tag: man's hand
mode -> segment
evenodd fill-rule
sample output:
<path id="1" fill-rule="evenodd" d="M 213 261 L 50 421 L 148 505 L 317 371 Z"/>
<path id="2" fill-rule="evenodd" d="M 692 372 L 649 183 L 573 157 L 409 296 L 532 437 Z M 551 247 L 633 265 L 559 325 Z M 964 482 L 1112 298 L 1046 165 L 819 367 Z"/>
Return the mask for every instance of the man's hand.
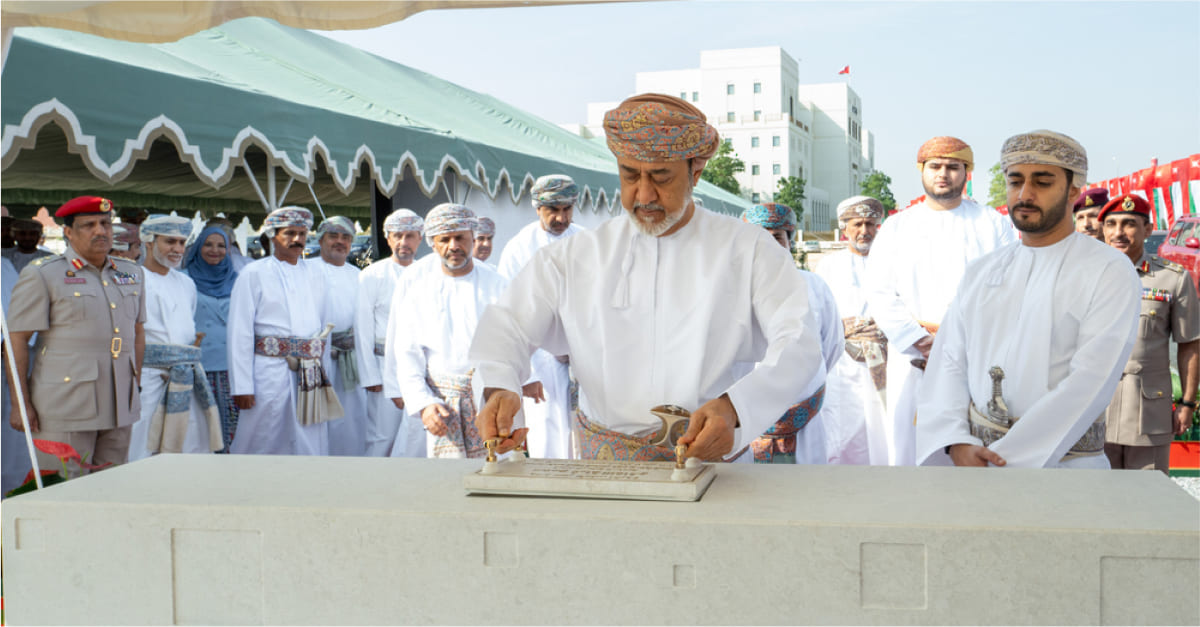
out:
<path id="1" fill-rule="evenodd" d="M 403 410 L 405 407 L 404 399 L 400 397 L 396 397 L 390 399 L 398 410 Z"/>
<path id="2" fill-rule="evenodd" d="M 1193 408 L 1183 405 L 1178 405 L 1175 414 L 1175 425 L 1174 434 L 1179 435 L 1184 433 L 1191 427 L 1193 414 L 1195 410 Z"/>
<path id="3" fill-rule="evenodd" d="M 512 430 L 514 416 L 521 408 L 521 397 L 514 392 L 499 388 L 486 388 L 484 392 L 485 403 L 483 409 L 478 412 L 475 419 L 476 427 L 482 440 L 501 438 L 497 453 L 505 453 L 514 449 L 523 442 L 528 431 L 527 428 Z"/>
<path id="4" fill-rule="evenodd" d="M 233 398 L 238 409 L 243 410 L 252 409 L 255 405 L 255 397 L 252 393 L 248 395 L 234 395 Z"/>
<path id="5" fill-rule="evenodd" d="M 378 393 L 383 391 L 383 386 L 381 385 L 365 386 L 365 390 L 368 392 Z"/>
<path id="6" fill-rule="evenodd" d="M 996 466 L 1006 466 L 1006 461 L 995 452 L 985 447 L 971 444 L 962 443 L 949 446 L 949 455 L 955 466 L 965 466 L 986 467 L 990 463 Z"/>
<path id="7" fill-rule="evenodd" d="M 539 381 L 536 381 L 526 384 L 522 388 L 522 396 L 533 399 L 537 403 L 545 402 L 545 397 L 543 384 Z"/>
<path id="8" fill-rule="evenodd" d="M 451 414 L 448 408 L 439 403 L 432 403 L 423 409 L 421 415 L 422 422 L 429 433 L 434 436 L 444 436 L 447 432 L 447 426 L 445 420 L 449 418 Z"/>
<path id="9" fill-rule="evenodd" d="M 919 351 L 923 357 L 928 360 L 934 340 L 934 335 L 927 335 L 913 344 L 913 348 Z"/>
<path id="10" fill-rule="evenodd" d="M 737 412 L 726 394 L 707 402 L 691 415 L 687 432 L 679 439 L 679 443 L 688 445 L 687 457 L 696 457 L 709 461 L 718 461 L 731 452 L 734 444 L 735 427 L 738 423 Z"/>
<path id="11" fill-rule="evenodd" d="M 25 406 L 30 426 L 31 432 L 36 433 L 40 431 L 40 425 L 38 419 L 38 414 L 31 401 L 27 398 L 25 401 Z M 24 425 L 21 419 L 19 408 L 16 404 L 13 404 L 10 416 L 10 426 L 15 430 L 19 432 L 24 432 Z"/>

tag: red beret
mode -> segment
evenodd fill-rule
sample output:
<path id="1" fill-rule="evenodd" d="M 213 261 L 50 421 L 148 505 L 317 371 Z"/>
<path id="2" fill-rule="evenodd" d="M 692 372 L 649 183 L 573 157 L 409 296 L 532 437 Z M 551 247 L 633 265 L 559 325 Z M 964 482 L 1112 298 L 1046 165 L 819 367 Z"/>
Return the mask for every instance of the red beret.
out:
<path id="1" fill-rule="evenodd" d="M 1102 221 L 1107 215 L 1121 213 L 1130 213 L 1142 215 L 1148 220 L 1151 218 L 1151 208 L 1149 202 L 1137 195 L 1126 194 L 1111 200 L 1101 209 L 1098 219 Z"/>
<path id="2" fill-rule="evenodd" d="M 1109 200 L 1109 193 L 1107 189 L 1103 187 L 1099 187 L 1085 190 L 1075 202 L 1073 208 L 1073 213 L 1085 209 L 1095 207 L 1103 207 Z"/>
<path id="3" fill-rule="evenodd" d="M 112 211 L 113 205 L 110 200 L 96 196 L 82 196 L 73 199 L 62 205 L 55 213 L 55 217 L 61 218 L 73 215 L 108 213 Z"/>

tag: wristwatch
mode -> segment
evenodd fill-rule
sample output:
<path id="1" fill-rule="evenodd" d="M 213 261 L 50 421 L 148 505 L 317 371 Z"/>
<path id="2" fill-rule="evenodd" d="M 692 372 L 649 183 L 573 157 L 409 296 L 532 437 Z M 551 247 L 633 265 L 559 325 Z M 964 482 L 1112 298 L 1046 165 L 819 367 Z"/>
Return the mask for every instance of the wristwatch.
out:
<path id="1" fill-rule="evenodd" d="M 1182 399 L 1175 400 L 1175 404 L 1191 408 L 1192 409 L 1197 409 L 1197 401 L 1187 401 Z"/>

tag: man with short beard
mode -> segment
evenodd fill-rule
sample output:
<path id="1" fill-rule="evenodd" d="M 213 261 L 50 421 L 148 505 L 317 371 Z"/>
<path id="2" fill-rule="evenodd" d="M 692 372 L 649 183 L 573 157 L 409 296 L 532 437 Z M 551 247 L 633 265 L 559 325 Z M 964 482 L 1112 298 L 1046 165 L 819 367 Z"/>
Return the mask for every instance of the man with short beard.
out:
<path id="1" fill-rule="evenodd" d="M 926 196 L 924 201 L 890 217 L 879 230 L 867 263 L 866 294 L 869 313 L 888 340 L 886 397 L 889 416 L 884 433 L 889 451 L 888 465 L 914 465 L 914 421 L 920 381 L 937 329 L 969 262 L 1017 240 L 1012 227 L 1002 215 L 963 196 L 963 190 L 974 163 L 971 147 L 954 137 L 935 137 L 923 144 L 916 155 Z"/>
<path id="2" fill-rule="evenodd" d="M 541 386 L 541 392 L 524 401 L 524 414 L 527 426 L 532 427 L 527 444 L 530 457 L 563 459 L 571 457 L 571 419 L 569 357 L 538 350 L 532 356 L 532 383 Z M 559 173 L 538 177 L 531 189 L 531 202 L 539 218 L 523 228 L 506 244 L 500 259 L 498 270 L 508 281 L 512 281 L 539 249 L 583 231 L 582 227 L 572 223 L 574 209 L 580 197 L 580 189 L 571 177 Z"/>
<path id="3" fill-rule="evenodd" d="M 419 271 L 406 274 L 394 297 L 392 308 L 393 323 L 389 325 L 388 352 L 396 357 L 398 379 L 409 418 L 420 419 L 428 433 L 427 456 L 444 458 L 483 457 L 486 451 L 474 423 L 475 407 L 472 391 L 473 370 L 466 357 L 482 312 L 498 298 L 508 282 L 494 270 L 473 260 L 474 213 L 463 205 L 444 203 L 431 209 L 425 219 L 425 237 L 436 255 Z"/>
<path id="4" fill-rule="evenodd" d="M 210 453 L 224 448 L 218 410 L 201 363 L 200 335 L 195 332 L 194 316 L 197 304 L 197 292 L 193 279 L 179 271 L 192 226 L 188 218 L 152 214 L 140 225 L 139 233 L 148 253 L 144 262 L 146 315 L 144 326 L 146 343 L 141 380 L 141 418 L 133 425 L 129 447 L 129 460 L 134 461 L 158 453 Z"/>
<path id="5" fill-rule="evenodd" d="M 761 228 L 696 207 L 691 195 L 705 165 L 721 143 L 717 132 L 695 106 L 669 95 L 644 94 L 631 97 L 606 114 L 604 123 L 609 149 L 616 155 L 624 215 L 538 251 L 497 302 L 483 314 L 470 352 L 485 402 L 477 420 L 481 437 L 498 440 L 501 453 L 521 444 L 527 431 L 519 414 L 521 382 L 529 378 L 529 357 L 536 347 L 557 355 L 569 354 L 580 388 L 580 405 L 575 417 L 583 459 L 674 460 L 673 444 L 684 444 L 690 456 L 714 460 L 733 456 L 766 431 L 790 406 L 803 400 L 802 385 L 825 377 L 816 320 L 809 306 L 807 285 L 790 255 Z M 692 412 L 686 423 L 659 417 L 649 410 L 670 403 Z M 736 362 L 755 362 L 755 369 L 739 379 Z"/>
<path id="6" fill-rule="evenodd" d="M 1099 187 L 1084 191 L 1073 205 L 1073 215 L 1075 230 L 1104 241 L 1104 236 L 1100 226 L 1099 216 L 1100 210 L 1109 202 L 1109 191 L 1105 188 Z"/>
<path id="7" fill-rule="evenodd" d="M 477 261 L 486 262 L 491 256 L 493 249 L 493 241 L 495 233 L 495 222 L 489 218 L 480 216 L 477 221 L 475 236 L 474 256 Z"/>
<path id="8" fill-rule="evenodd" d="M 1141 288 L 1129 258 L 1073 228 L 1069 208 L 1087 177 L 1087 153 L 1073 138 L 1043 129 L 1011 137 L 1003 143 L 1000 161 L 1007 184 L 1007 197 L 1011 221 L 1022 233 L 1021 241 L 988 254 L 971 265 L 963 277 L 933 347 L 917 410 L 917 461 L 927 465 L 1090 468 L 1109 468 L 1104 452 L 1106 410 L 1134 344 Z"/>
<path id="9" fill-rule="evenodd" d="M 342 216 L 332 216 L 324 220 L 317 231 L 320 256 L 304 261 L 323 275 L 325 290 L 320 297 L 324 320 L 333 326 L 329 339 L 329 349 L 324 367 L 331 377 L 331 384 L 343 408 L 344 418 L 328 421 L 330 455 L 343 456 L 361 456 L 366 453 L 367 439 L 366 392 L 360 387 L 355 329 L 356 306 L 360 269 L 347 261 L 356 232 L 352 221 Z"/>
<path id="10" fill-rule="evenodd" d="M 239 423 L 229 451 L 235 454 L 327 455 L 329 450 L 327 421 L 342 417 L 343 412 L 331 390 L 323 362 L 330 325 L 325 322 L 321 305 L 325 279 L 312 265 L 303 263 L 302 257 L 313 215 L 302 207 L 284 207 L 271 212 L 263 223 L 262 236 L 266 239 L 270 255 L 248 264 L 238 275 L 231 293 L 227 342 L 231 391 L 239 411 Z"/>
<path id="11" fill-rule="evenodd" d="M 140 417 L 140 403 L 136 387 L 143 356 L 145 308 L 143 268 L 129 261 L 109 256 L 112 240 L 112 202 L 97 196 L 82 196 L 67 202 L 54 213 L 63 220 L 63 232 L 70 245 L 64 254 L 35 260 L 25 269 L 14 288 L 8 314 L 17 381 L 20 385 L 31 431 L 40 439 L 69 444 L 91 464 L 125 463 L 129 449 L 131 425 Z M 41 468 L 57 468 L 61 465 L 56 457 L 39 451 L 38 460 Z M 37 358 L 31 373 L 29 341 L 35 332 L 38 338 L 33 350 Z M 25 430 L 18 410 L 9 418 L 14 429 Z"/>
<path id="12" fill-rule="evenodd" d="M 837 207 L 839 227 L 848 240 L 847 249 L 826 256 L 815 272 L 826 281 L 834 295 L 844 328 L 846 353 L 829 373 L 822 415 L 826 425 L 826 440 L 830 463 L 885 465 L 889 463 L 887 440 L 886 386 L 887 339 L 869 313 L 864 286 L 868 258 L 885 210 L 879 200 L 866 196 L 855 196 L 842 201 Z"/>
<path id="13" fill-rule="evenodd" d="M 1150 203 L 1138 196 L 1127 194 L 1113 199 L 1103 206 L 1097 217 L 1107 244 L 1126 255 L 1136 268 L 1141 285 L 1139 332 L 1131 355 L 1106 413 L 1107 430 L 1105 452 L 1113 468 L 1130 469 L 1155 469 L 1168 473 L 1171 439 L 1189 429 L 1196 406 L 1197 387 L 1200 382 L 1200 310 L 1195 287 L 1186 269 L 1177 264 L 1147 253 L 1143 244 L 1153 228 Z M 1173 411 L 1169 346 L 1172 339 L 1177 343 L 1177 363 L 1182 395 Z"/>
<path id="14" fill-rule="evenodd" d="M 383 229 L 391 254 L 387 257 L 375 262 L 360 272 L 355 324 L 360 384 L 367 393 L 367 456 L 425 457 L 425 430 L 419 420 L 404 418 L 404 402 L 392 368 L 392 376 L 387 376 L 386 340 L 394 291 L 404 275 L 411 268 L 422 237 L 424 223 L 422 218 L 409 209 L 399 209 L 390 214 L 383 222 Z"/>

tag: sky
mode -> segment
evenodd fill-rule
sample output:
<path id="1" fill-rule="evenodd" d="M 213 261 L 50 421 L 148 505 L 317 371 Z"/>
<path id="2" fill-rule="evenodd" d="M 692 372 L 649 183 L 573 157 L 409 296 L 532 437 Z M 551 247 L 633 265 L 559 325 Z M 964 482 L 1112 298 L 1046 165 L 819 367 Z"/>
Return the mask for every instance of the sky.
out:
<path id="1" fill-rule="evenodd" d="M 915 163 L 916 150 L 928 137 L 954 135 L 972 145 L 977 163 L 975 197 L 986 201 L 988 170 L 997 160 L 1005 137 L 1043 127 L 1076 137 L 1089 152 L 1089 181 L 1100 181 L 1150 166 L 1152 158 L 1164 163 L 1200 152 L 1200 2 L 969 2 L 837 2 L 678 0 L 565 6 L 425 11 L 401 22 L 365 31 L 328 31 L 321 34 L 500 99 L 554 123 L 585 123 L 587 102 L 619 101 L 633 93 L 636 72 L 698 68 L 701 50 L 779 45 L 799 62 L 800 83 L 848 82 L 862 99 L 863 124 L 875 136 L 875 167 L 892 178 L 892 190 L 901 206 L 923 193 Z M 836 72 L 848 64 L 852 68 L 848 79 Z"/>

